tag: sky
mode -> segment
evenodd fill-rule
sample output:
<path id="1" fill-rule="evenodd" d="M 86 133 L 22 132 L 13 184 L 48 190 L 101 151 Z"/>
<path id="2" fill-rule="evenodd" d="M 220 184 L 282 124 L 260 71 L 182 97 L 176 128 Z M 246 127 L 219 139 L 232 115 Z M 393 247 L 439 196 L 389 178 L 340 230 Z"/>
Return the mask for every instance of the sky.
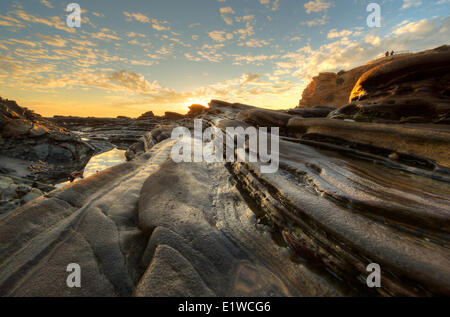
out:
<path id="1" fill-rule="evenodd" d="M 113 117 L 121 115 L 135 117 L 150 110 L 159 116 L 166 111 L 186 112 L 189 105 L 196 102 L 205 105 L 212 99 L 243 103 L 271 109 L 285 109 L 297 106 L 303 90 L 314 76 L 321 72 L 345 70 L 364 64 L 390 50 L 416 52 L 450 43 L 450 0 L 169 0 L 75 0 L 81 9 L 81 24 L 79 28 L 68 28 L 66 7 L 71 1 L 51 0 L 37 0 L 15 1 L 0 0 L 0 97 L 12 99 L 44 116 L 63 115 Z M 368 27 L 367 22 L 367 7 L 373 1 L 381 6 L 381 27 Z"/>

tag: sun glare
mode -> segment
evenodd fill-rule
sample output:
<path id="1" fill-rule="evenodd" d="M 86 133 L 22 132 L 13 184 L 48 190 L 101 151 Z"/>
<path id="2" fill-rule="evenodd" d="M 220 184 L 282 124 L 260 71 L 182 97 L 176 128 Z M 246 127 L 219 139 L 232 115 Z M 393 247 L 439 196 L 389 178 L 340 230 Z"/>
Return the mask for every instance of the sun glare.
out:
<path id="1" fill-rule="evenodd" d="M 205 98 L 189 98 L 186 102 L 186 109 L 189 110 L 189 107 L 194 104 L 198 104 L 203 106 L 208 107 L 210 100 Z"/>

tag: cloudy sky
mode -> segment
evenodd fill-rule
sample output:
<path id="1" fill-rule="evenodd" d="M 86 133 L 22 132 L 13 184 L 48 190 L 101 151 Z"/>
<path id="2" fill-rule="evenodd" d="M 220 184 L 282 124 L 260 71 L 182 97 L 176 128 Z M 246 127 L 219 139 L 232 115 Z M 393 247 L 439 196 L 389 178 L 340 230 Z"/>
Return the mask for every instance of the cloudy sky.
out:
<path id="1" fill-rule="evenodd" d="M 66 27 L 66 7 L 71 1 L 51 0 L 36 0 L 16 1 L 0 0 L 0 96 L 17 101 L 43 115 L 136 116 L 152 109 L 157 115 L 169 111 L 185 112 L 189 104 L 196 103 L 206 104 L 212 98 L 276 109 L 297 106 L 303 89 L 318 72 L 348 69 L 366 62 L 389 50 L 414 52 L 450 43 L 450 0 L 190 0 L 76 0 L 82 9 L 80 29 Z M 376 2 L 381 6 L 382 28 L 368 28 L 366 21 L 369 14 L 366 9 L 370 2 Z"/>

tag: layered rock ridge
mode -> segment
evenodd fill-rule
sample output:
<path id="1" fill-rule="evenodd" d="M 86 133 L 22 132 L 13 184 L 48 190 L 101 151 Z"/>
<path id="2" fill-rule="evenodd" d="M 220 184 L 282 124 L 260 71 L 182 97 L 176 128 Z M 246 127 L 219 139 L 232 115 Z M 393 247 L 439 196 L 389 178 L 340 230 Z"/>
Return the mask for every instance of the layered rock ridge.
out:
<path id="1" fill-rule="evenodd" d="M 0 165 L 0 192 L 1 196 L 0 211 L 0 217 L 20 205 L 28 202 L 46 192 L 53 190 L 52 185 L 65 178 L 72 172 L 83 169 L 93 154 L 94 149 L 68 130 L 60 127 L 30 110 L 19 106 L 16 102 L 0 98 Z"/>
<path id="2" fill-rule="evenodd" d="M 190 115 L 156 126 L 127 150 L 127 162 L 32 201 L 0 221 L 0 258 L 0 295 L 7 296 L 353 296 L 450 296 L 450 132 L 446 119 L 449 99 L 446 93 L 448 58 L 448 46 L 437 49 L 386 61 L 363 73 L 347 97 L 347 103 L 336 110 L 319 103 L 306 108 L 273 111 L 235 103 L 213 100 L 207 109 L 194 106 Z M 193 118 L 202 120 L 202 128 L 215 127 L 227 134 L 227 127 L 279 127 L 279 168 L 275 173 L 261 174 L 261 162 L 175 163 L 169 154 L 178 141 L 171 138 L 173 128 L 180 125 L 193 129 Z M 66 266 L 77 262 L 82 270 L 82 288 L 68 288 Z M 371 288 L 367 285 L 368 265 L 373 263 L 381 266 L 381 287 Z M 415 112 L 434 108 L 433 116 Z M 421 69 L 417 65 L 428 65 L 434 72 Z M 400 87 L 411 87 L 399 95 Z M 183 142 L 194 142 L 192 136 Z"/>

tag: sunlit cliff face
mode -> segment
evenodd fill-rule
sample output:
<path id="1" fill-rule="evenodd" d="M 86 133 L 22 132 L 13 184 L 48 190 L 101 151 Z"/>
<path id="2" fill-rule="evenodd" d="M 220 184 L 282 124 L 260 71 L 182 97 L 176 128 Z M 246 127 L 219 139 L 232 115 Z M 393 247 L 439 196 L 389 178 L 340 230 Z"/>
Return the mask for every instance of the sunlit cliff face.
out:
<path id="1" fill-rule="evenodd" d="M 440 46 L 450 37 L 450 3 L 446 1 L 416 1 L 396 0 L 380 2 L 382 27 L 368 27 L 367 1 L 342 0 L 314 0 L 292 1 L 266 0 L 253 1 L 175 0 L 158 2 L 134 0 L 124 2 L 116 0 L 76 1 L 81 7 L 80 27 L 68 27 L 66 4 L 57 0 L 33 1 L 0 1 L 0 96 L 15 100 L 45 116 L 66 115 L 113 117 L 120 115 L 136 117 L 149 110 L 160 116 L 166 111 L 185 113 L 192 103 L 207 105 L 212 98 L 275 109 L 296 107 L 304 88 L 317 73 L 347 70 L 383 55 L 387 50 L 404 51 L 417 51 Z"/>

